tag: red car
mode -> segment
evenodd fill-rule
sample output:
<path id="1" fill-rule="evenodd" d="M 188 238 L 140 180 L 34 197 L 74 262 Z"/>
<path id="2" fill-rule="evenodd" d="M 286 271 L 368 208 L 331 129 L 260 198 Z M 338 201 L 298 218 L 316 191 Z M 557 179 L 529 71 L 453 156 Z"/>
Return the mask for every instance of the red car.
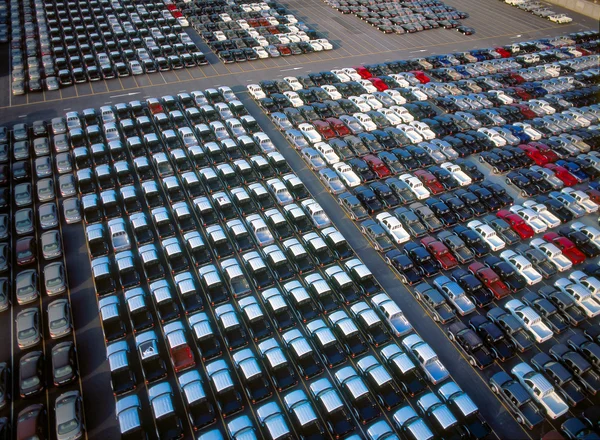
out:
<path id="1" fill-rule="evenodd" d="M 369 154 L 362 157 L 362 158 L 367 164 L 372 171 L 376 174 L 378 178 L 385 178 L 391 176 L 391 171 L 380 158 L 371 154 Z"/>
<path id="2" fill-rule="evenodd" d="M 503 57 L 501 58 L 508 58 L 512 56 L 512 54 L 507 50 L 501 47 L 497 47 L 499 48 L 495 48 L 495 51 Z"/>
<path id="3" fill-rule="evenodd" d="M 600 204 L 600 191 L 597 190 L 592 188 L 589 188 L 585 190 L 585 192 L 595 204 Z"/>
<path id="4" fill-rule="evenodd" d="M 176 11 L 172 11 L 172 16 L 175 18 L 182 18 L 183 16 L 182 12 L 178 10 L 174 10 Z"/>
<path id="5" fill-rule="evenodd" d="M 368 69 L 367 69 L 363 66 L 352 66 L 352 68 L 356 70 L 356 72 L 360 75 L 362 79 L 368 79 L 372 77 L 372 75 L 369 71 Z"/>
<path id="6" fill-rule="evenodd" d="M 323 138 L 327 140 L 336 137 L 336 134 L 328 122 L 320 120 L 311 121 L 315 128 Z"/>
<path id="7" fill-rule="evenodd" d="M 333 130 L 336 132 L 337 136 L 343 137 L 344 136 L 350 135 L 350 131 L 346 125 L 339 119 L 331 117 L 332 118 L 326 118 L 325 121 L 329 123 Z"/>
<path id="8" fill-rule="evenodd" d="M 416 70 L 409 72 L 412 73 L 422 84 L 426 84 L 430 82 L 431 80 L 423 71 L 417 70 Z"/>
<path id="9" fill-rule="evenodd" d="M 559 156 L 549 147 L 545 144 L 538 142 L 531 142 L 528 144 L 538 149 L 547 159 L 549 163 L 553 163 L 559 160 Z"/>
<path id="10" fill-rule="evenodd" d="M 389 88 L 387 84 L 382 80 L 379 78 L 370 78 L 369 80 L 378 90 L 378 91 L 382 92 L 388 89 Z"/>
<path id="11" fill-rule="evenodd" d="M 511 105 L 517 108 L 518 108 L 522 115 L 527 119 L 533 119 L 539 116 L 526 105 L 517 103 L 519 104 L 513 104 Z"/>
<path id="12" fill-rule="evenodd" d="M 265 28 L 270 34 L 274 35 L 279 34 L 281 33 L 279 29 L 275 26 L 269 26 Z"/>
<path id="13" fill-rule="evenodd" d="M 518 215 L 514 214 L 507 210 L 501 210 L 496 213 L 497 217 L 502 219 L 506 221 L 517 234 L 523 239 L 528 239 L 533 237 L 534 233 L 533 229 Z"/>
<path id="14" fill-rule="evenodd" d="M 520 87 L 514 87 L 513 89 L 518 96 L 522 99 L 524 100 L 528 100 L 532 99 L 532 96 L 524 89 Z"/>
<path id="15" fill-rule="evenodd" d="M 519 74 L 515 72 L 509 72 L 508 74 L 517 84 L 521 84 L 527 81 Z"/>
<path id="16" fill-rule="evenodd" d="M 434 194 L 438 194 L 443 193 L 445 189 L 435 176 L 430 172 L 426 170 L 418 170 L 414 172 L 415 176 L 420 179 L 423 184 Z"/>
<path id="17" fill-rule="evenodd" d="M 549 242 L 554 243 L 571 262 L 575 265 L 583 263 L 586 259 L 585 255 L 579 250 L 571 240 L 565 237 L 560 236 L 556 233 L 550 232 L 543 235 L 543 239 Z"/>
<path id="18" fill-rule="evenodd" d="M 283 44 L 278 44 L 280 45 L 276 45 L 277 49 L 283 57 L 284 56 L 288 56 L 292 54 L 290 49 L 287 45 Z"/>
<path id="19" fill-rule="evenodd" d="M 454 268 L 458 266 L 458 262 L 446 246 L 441 242 L 432 237 L 425 237 L 421 239 L 421 243 L 433 256 L 438 262 L 444 270 L 448 270 Z"/>
<path id="20" fill-rule="evenodd" d="M 265 18 L 258 18 L 258 23 L 259 21 L 260 26 L 264 26 L 266 27 L 271 26 L 271 23 Z"/>
<path id="21" fill-rule="evenodd" d="M 475 262 L 468 266 L 468 270 L 488 288 L 497 299 L 501 299 L 511 293 L 508 287 L 492 269 L 479 262 Z"/>
<path id="22" fill-rule="evenodd" d="M 176 8 L 178 7 L 174 4 L 170 4 L 166 5 L 166 6 L 169 11 L 171 11 L 178 9 Z"/>
<path id="23" fill-rule="evenodd" d="M 258 19 L 250 18 L 252 19 L 248 19 L 247 22 L 248 25 L 254 28 L 258 27 L 262 27 L 261 26 L 258 20 Z"/>
<path id="24" fill-rule="evenodd" d="M 542 166 L 547 164 L 549 162 L 546 156 L 541 153 L 537 148 L 531 145 L 522 144 L 517 147 L 524 151 L 527 156 L 534 161 L 536 165 Z"/>
<path id="25" fill-rule="evenodd" d="M 557 177 L 567 186 L 570 187 L 576 185 L 578 182 L 576 178 L 565 168 L 559 165 L 554 164 L 551 163 L 544 165 L 544 167 L 554 172 Z"/>

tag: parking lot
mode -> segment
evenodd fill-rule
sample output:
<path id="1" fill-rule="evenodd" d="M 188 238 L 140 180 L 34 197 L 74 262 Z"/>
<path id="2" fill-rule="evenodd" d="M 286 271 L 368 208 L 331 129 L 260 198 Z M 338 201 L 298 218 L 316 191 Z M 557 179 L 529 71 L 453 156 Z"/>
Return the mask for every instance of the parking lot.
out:
<path id="1" fill-rule="evenodd" d="M 313 0 L 298 7 L 294 4 L 285 6 L 294 14 L 331 40 L 335 50 L 292 57 L 262 60 L 250 63 L 224 65 L 217 60 L 194 31 L 187 30 L 191 37 L 208 56 L 210 64 L 202 68 L 160 73 L 78 85 L 63 90 L 10 98 L 10 94 L 2 94 L 1 125 L 9 126 L 20 121 L 49 120 L 68 111 L 139 99 L 222 85 L 231 85 L 244 104 L 305 184 L 313 198 L 323 206 L 334 224 L 343 234 L 357 254 L 371 270 L 381 285 L 398 304 L 415 328 L 433 347 L 456 381 L 477 403 L 498 437 L 525 438 L 534 436 L 522 430 L 502 405 L 490 392 L 486 382 L 490 376 L 501 369 L 507 371 L 521 360 L 529 361 L 536 352 L 530 351 L 511 360 L 477 373 L 478 380 L 474 381 L 471 367 L 445 335 L 446 327 L 435 324 L 400 284 L 398 279 L 356 227 L 303 161 L 245 92 L 245 85 L 266 78 L 277 78 L 323 70 L 458 50 L 512 43 L 516 41 L 564 34 L 587 27 L 589 20 L 579 18 L 570 25 L 558 26 L 498 2 L 481 5 L 465 1 L 448 1 L 453 5 L 470 13 L 471 17 L 464 23 L 477 29 L 477 35 L 468 37 L 449 30 L 436 30 L 414 35 L 386 36 L 354 17 L 342 16 L 319 0 Z M 78 224 L 68 226 L 60 215 L 60 226 L 69 281 L 68 297 L 72 306 L 78 357 L 83 379 L 72 386 L 83 393 L 86 410 L 86 420 L 89 436 L 115 436 L 113 395 L 108 385 L 110 378 L 105 351 L 97 349 L 103 337 L 98 317 L 98 309 L 87 261 L 88 255 L 83 227 Z M 570 330 L 533 349 L 547 351 L 556 342 L 563 342 L 574 332 Z M 55 387 L 38 399 L 51 409 L 58 393 Z M 171 380 L 171 386 L 176 395 L 175 408 L 181 414 L 185 403 L 179 398 L 177 381 Z M 150 414 L 144 386 L 136 392 L 140 397 L 143 414 Z M 489 10 L 512 19 L 489 23 Z M 3 346 L 0 361 L 10 359 L 11 346 Z M 0 86 L 7 91 L 9 75 L 3 75 Z M 44 313 L 49 301 L 45 294 L 39 306 Z M 16 415 L 24 406 L 21 401 L 10 410 Z M 93 389 L 94 399 L 107 404 L 94 405 L 89 397 Z M 505 185 L 502 177 L 490 176 L 490 180 Z M 129 338 L 133 360 L 137 362 L 133 341 Z M 255 411 L 248 412 L 251 402 L 246 402 L 244 413 L 256 416 Z M 191 437 L 192 431 L 183 417 L 184 429 Z M 509 193 L 521 202 L 519 194 L 509 187 Z M 595 220 L 588 216 L 583 222 L 594 226 Z M 50 430 L 53 414 L 50 410 L 47 423 Z M 136 364 L 135 371 L 139 380 L 143 375 Z M 552 424 L 542 427 L 546 431 L 559 426 Z M 309 387 L 301 380 L 303 389 L 310 395 Z M 46 339 L 42 347 L 50 349 L 51 343 Z M 226 426 L 222 420 L 217 425 L 225 432 Z M 232 367 L 234 359 L 227 355 L 227 363 Z M 542 285 L 551 285 L 554 279 L 542 281 Z M 24 307 L 13 307 L 14 316 Z M 54 201 L 61 210 L 61 196 Z M 145 423 L 145 428 L 152 433 L 152 424 Z M 11 332 L 8 325 L 2 324 L 6 333 Z M 280 408 L 284 409 L 285 402 L 278 400 Z M 587 398 L 584 407 L 593 403 Z M 36 201 L 33 206 L 36 210 L 40 203 Z M 169 365 L 171 379 L 175 377 Z M 13 374 L 19 371 L 15 364 Z M 328 376 L 333 384 L 336 378 Z"/>

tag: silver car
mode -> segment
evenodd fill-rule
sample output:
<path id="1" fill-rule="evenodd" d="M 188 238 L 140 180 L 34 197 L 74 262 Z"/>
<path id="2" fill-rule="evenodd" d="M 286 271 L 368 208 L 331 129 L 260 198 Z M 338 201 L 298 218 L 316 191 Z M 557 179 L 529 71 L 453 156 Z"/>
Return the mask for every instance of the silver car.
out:
<path id="1" fill-rule="evenodd" d="M 38 181 L 36 184 L 37 197 L 39 202 L 46 202 L 55 199 L 54 180 L 51 178 L 46 178 Z"/>
<path id="2" fill-rule="evenodd" d="M 46 261 L 62 257 L 62 245 L 60 236 L 59 232 L 55 230 L 51 230 L 46 232 L 41 235 L 41 248 L 43 257 Z"/>
<path id="3" fill-rule="evenodd" d="M 34 163 L 35 172 L 38 179 L 46 177 L 52 175 L 52 170 L 50 158 L 48 156 L 44 156 L 36 159 Z"/>
<path id="4" fill-rule="evenodd" d="M 542 167 L 535 165 L 530 167 L 531 170 L 542 174 L 543 178 L 547 182 L 551 185 L 553 189 L 559 190 L 564 187 L 564 182 L 558 178 L 552 170 Z"/>
<path id="5" fill-rule="evenodd" d="M 63 201 L 63 211 L 65 220 L 67 224 L 71 224 L 80 222 L 82 218 L 81 213 L 81 204 L 78 198 L 74 197 Z"/>
<path id="6" fill-rule="evenodd" d="M 435 286 L 448 300 L 456 309 L 462 317 L 475 311 L 475 306 L 471 300 L 466 295 L 464 290 L 455 282 L 446 276 L 440 276 L 432 280 Z"/>
<path id="7" fill-rule="evenodd" d="M 75 195 L 76 191 L 75 184 L 75 179 L 72 174 L 66 174 L 59 177 L 59 189 L 62 197 L 67 197 Z"/>
<path id="8" fill-rule="evenodd" d="M 48 265 L 44 267 L 44 280 L 46 293 L 48 296 L 52 296 L 60 294 L 66 291 L 66 280 L 64 266 L 62 262 L 55 262 Z"/>
<path id="9" fill-rule="evenodd" d="M 70 173 L 73 171 L 71 155 L 67 152 L 57 154 L 56 159 L 56 164 L 57 170 L 59 174 L 65 174 Z"/>
<path id="10" fill-rule="evenodd" d="M 301 150 L 301 154 L 310 167 L 314 170 L 319 170 L 327 166 L 322 157 L 316 149 L 310 147 L 308 148 L 304 148 Z"/>
<path id="11" fill-rule="evenodd" d="M 40 322 L 40 313 L 38 308 L 30 308 L 20 311 L 16 318 L 17 341 L 20 349 L 23 350 L 36 345 L 41 341 Z"/>
<path id="12" fill-rule="evenodd" d="M 39 221 L 41 228 L 45 230 L 53 228 L 58 226 L 58 212 L 55 203 L 47 203 L 39 206 L 38 211 Z"/>
<path id="13" fill-rule="evenodd" d="M 58 118 L 53 118 L 51 121 L 51 128 L 54 135 L 66 133 L 67 130 L 66 123 L 65 119 L 62 117 L 56 117 Z"/>
<path id="14" fill-rule="evenodd" d="M 82 438 L 84 434 L 83 415 L 82 400 L 79 391 L 75 390 L 60 395 L 56 400 L 55 404 L 56 426 L 56 436 L 57 440 L 76 440 Z"/>
<path id="15" fill-rule="evenodd" d="M 48 322 L 50 337 L 53 339 L 57 339 L 69 335 L 72 330 L 69 303 L 67 299 L 58 299 L 49 304 L 47 309 L 48 317 Z"/>
<path id="16" fill-rule="evenodd" d="M 300 150 L 309 146 L 308 142 L 304 136 L 299 130 L 295 129 L 289 129 L 285 131 L 285 136 L 296 149 Z"/>
<path id="17" fill-rule="evenodd" d="M 35 301 L 39 298 L 37 274 L 37 271 L 33 269 L 29 269 L 18 273 L 16 277 L 16 296 L 18 304 L 21 305 L 28 304 Z"/>
<path id="18" fill-rule="evenodd" d="M 346 191 L 346 187 L 336 172 L 329 168 L 324 168 L 319 171 L 319 176 L 322 181 L 329 191 L 333 194 L 339 194 Z"/>

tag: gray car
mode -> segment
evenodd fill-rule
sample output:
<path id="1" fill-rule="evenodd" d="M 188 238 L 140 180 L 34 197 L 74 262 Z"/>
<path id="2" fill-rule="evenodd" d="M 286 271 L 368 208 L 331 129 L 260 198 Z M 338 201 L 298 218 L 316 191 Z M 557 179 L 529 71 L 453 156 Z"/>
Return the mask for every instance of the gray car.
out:
<path id="1" fill-rule="evenodd" d="M 15 281 L 17 301 L 19 305 L 23 305 L 28 304 L 37 300 L 39 296 L 38 286 L 37 271 L 34 269 L 30 269 L 18 273 Z"/>
<path id="2" fill-rule="evenodd" d="M 324 168 L 319 171 L 319 176 L 329 191 L 333 194 L 339 194 L 346 191 L 346 187 L 339 177 L 336 172 L 329 168 Z"/>
<path id="3" fill-rule="evenodd" d="M 55 197 L 54 182 L 52 178 L 47 178 L 39 180 L 36 184 L 36 188 L 37 196 L 39 202 L 46 202 L 54 199 Z"/>
<path id="4" fill-rule="evenodd" d="M 9 270 L 10 265 L 9 264 L 10 255 L 8 243 L 0 243 L 0 273 L 2 273 Z"/>
<path id="5" fill-rule="evenodd" d="M 44 259 L 48 261 L 54 259 L 61 257 L 63 252 L 62 247 L 61 238 L 59 232 L 55 230 L 51 230 L 46 232 L 41 235 L 41 248 Z"/>
<path id="6" fill-rule="evenodd" d="M 51 121 L 51 125 L 52 131 L 54 135 L 66 133 L 67 130 L 66 123 L 65 119 L 62 117 L 56 117 L 58 118 L 53 118 Z"/>
<path id="7" fill-rule="evenodd" d="M 75 179 L 72 174 L 66 174 L 59 177 L 59 189 L 62 197 L 67 197 L 75 195 L 76 191 L 75 183 Z"/>
<path id="8" fill-rule="evenodd" d="M 50 147 L 49 142 L 47 138 L 36 138 L 33 142 L 34 151 L 37 157 L 42 156 L 50 154 Z"/>
<path id="9" fill-rule="evenodd" d="M 455 308 L 460 315 L 464 316 L 475 311 L 475 306 L 471 300 L 467 296 L 462 288 L 455 282 L 446 276 L 439 276 L 433 280 L 433 284 L 442 294 Z"/>
<path id="10" fill-rule="evenodd" d="M 52 175 L 52 170 L 50 158 L 48 156 L 44 156 L 36 159 L 34 163 L 35 172 L 38 179 L 41 178 L 47 177 Z"/>
<path id="11" fill-rule="evenodd" d="M 47 309 L 48 315 L 48 322 L 50 337 L 53 339 L 57 339 L 69 335 L 72 330 L 69 305 L 68 299 L 58 299 L 49 304 Z"/>
<path id="12" fill-rule="evenodd" d="M 57 155 L 55 161 L 56 159 L 56 164 L 57 172 L 62 175 L 62 174 L 71 173 L 73 170 L 72 163 L 72 159 L 70 153 L 66 152 Z"/>
<path id="13" fill-rule="evenodd" d="M 16 320 L 17 340 L 19 348 L 23 350 L 36 345 L 41 341 L 40 322 L 40 313 L 38 308 L 30 308 L 23 310 L 17 315 Z"/>
<path id="14" fill-rule="evenodd" d="M 33 218 L 33 210 L 30 208 L 26 208 L 17 211 L 14 216 L 15 232 L 16 230 L 17 235 L 24 235 L 33 232 L 34 227 Z"/>
<path id="15" fill-rule="evenodd" d="M 10 370 L 8 365 L 5 361 L 0 364 L 0 410 L 6 407 L 9 402 L 10 398 L 10 394 L 8 389 L 10 386 L 10 378 L 9 380 Z"/>
<path id="16" fill-rule="evenodd" d="M 55 403 L 56 425 L 56 436 L 57 440 L 76 440 L 82 438 L 84 434 L 84 430 L 82 400 L 79 391 L 75 390 L 62 394 L 57 398 Z"/>
<path id="17" fill-rule="evenodd" d="M 47 203 L 38 207 L 38 213 L 40 226 L 44 230 L 50 229 L 58 226 L 58 212 L 55 203 Z"/>
<path id="18" fill-rule="evenodd" d="M 74 197 L 63 201 L 63 212 L 65 220 L 67 224 L 71 224 L 80 222 L 82 218 L 81 213 L 81 204 L 78 198 Z"/>
<path id="19" fill-rule="evenodd" d="M 14 202 L 17 207 L 22 207 L 31 205 L 32 201 L 32 187 L 30 183 L 23 183 L 15 185 L 13 192 L 14 194 Z"/>
<path id="20" fill-rule="evenodd" d="M 0 214 L 0 240 L 7 238 L 9 229 L 9 219 L 8 214 Z"/>
<path id="21" fill-rule="evenodd" d="M 10 291 L 9 278 L 0 278 L 0 313 L 8 309 L 10 305 L 9 295 Z"/>
<path id="22" fill-rule="evenodd" d="M 64 266 L 62 262 L 55 262 L 48 265 L 44 267 L 44 283 L 47 296 L 52 296 L 60 294 L 66 291 L 66 282 L 65 271 Z"/>

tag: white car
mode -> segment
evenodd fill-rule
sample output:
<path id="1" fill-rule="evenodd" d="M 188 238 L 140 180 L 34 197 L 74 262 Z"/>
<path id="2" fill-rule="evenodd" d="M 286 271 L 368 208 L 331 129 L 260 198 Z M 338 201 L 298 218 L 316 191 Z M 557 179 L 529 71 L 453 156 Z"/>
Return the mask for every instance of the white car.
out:
<path id="1" fill-rule="evenodd" d="M 257 145 L 261 148 L 261 150 L 265 153 L 276 151 L 276 149 L 270 138 L 266 134 L 262 132 L 257 132 L 252 137 Z"/>
<path id="2" fill-rule="evenodd" d="M 344 183 L 350 188 L 355 187 L 361 184 L 361 181 L 357 174 L 355 173 L 349 165 L 343 162 L 339 162 L 332 165 L 332 167 L 337 174 Z"/>
<path id="3" fill-rule="evenodd" d="M 472 179 L 457 165 L 453 163 L 449 162 L 443 162 L 440 166 L 450 172 L 455 180 L 462 186 L 467 186 L 472 184 Z"/>
<path id="4" fill-rule="evenodd" d="M 500 254 L 500 258 L 501 258 L 516 269 L 519 274 L 523 276 L 527 284 L 531 286 L 536 284 L 542 281 L 542 276 L 524 256 L 518 254 L 511 250 L 506 250 Z"/>
<path id="5" fill-rule="evenodd" d="M 249 93 L 253 98 L 257 100 L 259 99 L 266 98 L 267 96 L 260 86 L 257 84 L 251 84 L 247 86 L 247 89 Z"/>
<path id="6" fill-rule="evenodd" d="M 315 144 L 315 148 L 323 158 L 327 164 L 331 165 L 340 161 L 339 157 L 330 145 L 324 142 L 320 142 Z"/>
<path id="7" fill-rule="evenodd" d="M 539 99 L 533 99 L 527 102 L 527 104 L 535 111 L 534 109 L 541 109 L 545 114 L 550 115 L 556 113 L 556 109 L 550 105 L 547 101 Z"/>
<path id="8" fill-rule="evenodd" d="M 549 417 L 554 420 L 564 415 L 569 411 L 569 407 L 555 390 L 551 383 L 540 373 L 533 370 L 531 366 L 524 362 L 521 362 L 511 369 L 511 372 L 532 397 L 544 410 Z"/>
<path id="9" fill-rule="evenodd" d="M 300 131 L 306 138 L 309 143 L 314 144 L 322 142 L 322 137 L 315 129 L 311 124 L 307 123 L 303 123 L 298 126 L 298 128 Z"/>
<path id="10" fill-rule="evenodd" d="M 454 160 L 460 157 L 458 153 L 447 141 L 439 139 L 432 139 L 431 143 L 438 146 L 444 154 L 449 160 Z"/>
<path id="11" fill-rule="evenodd" d="M 342 95 L 339 92 L 335 86 L 329 85 L 323 85 L 322 88 L 329 96 L 333 101 L 342 99 Z"/>
<path id="12" fill-rule="evenodd" d="M 399 85 L 399 86 L 404 88 L 408 87 L 412 84 L 420 84 L 420 81 L 416 80 L 417 79 L 413 76 L 412 75 L 412 79 L 414 79 L 418 82 L 414 83 L 413 81 L 409 81 L 409 75 L 405 74 L 390 74 L 392 75 L 388 75 L 393 78 Z"/>
<path id="13" fill-rule="evenodd" d="M 390 123 L 390 124 L 395 126 L 400 124 L 404 121 L 392 110 L 388 108 L 382 108 L 380 111 L 386 118 Z"/>
<path id="14" fill-rule="evenodd" d="M 565 14 L 555 14 L 547 17 L 549 20 L 555 23 L 563 24 L 567 24 L 572 22 L 572 18 L 568 16 Z"/>
<path id="15" fill-rule="evenodd" d="M 410 240 L 411 236 L 404 228 L 400 221 L 394 216 L 386 212 L 382 212 L 376 216 L 376 220 L 379 222 L 382 227 L 391 237 L 396 244 L 401 244 L 406 242 Z"/>
<path id="16" fill-rule="evenodd" d="M 369 116 L 364 113 L 359 112 L 353 114 L 353 117 L 356 118 L 361 125 L 364 129 L 366 131 L 372 131 L 377 129 L 377 126 Z"/>
<path id="17" fill-rule="evenodd" d="M 541 233 L 546 231 L 548 227 L 546 223 L 541 220 L 536 213 L 532 209 L 526 208 L 520 205 L 514 205 L 509 208 L 509 211 L 522 217 L 529 226 L 533 229 L 536 234 Z"/>
<path id="18" fill-rule="evenodd" d="M 333 48 L 332 44 L 326 39 L 317 39 L 316 42 L 317 42 L 322 46 L 323 50 L 332 50 Z"/>
<path id="19" fill-rule="evenodd" d="M 253 49 L 256 53 L 260 60 L 261 59 L 265 59 L 269 57 L 269 55 L 267 51 L 262 47 L 254 47 Z"/>
<path id="20" fill-rule="evenodd" d="M 283 78 L 288 84 L 292 89 L 294 91 L 296 91 L 302 89 L 303 87 L 296 77 L 289 76 L 291 77 L 285 77 Z"/>
<path id="21" fill-rule="evenodd" d="M 491 250 L 496 251 L 501 250 L 505 248 L 506 244 L 497 234 L 495 230 L 488 225 L 481 222 L 482 221 L 474 220 L 467 223 L 467 227 L 475 232 L 490 246 Z"/>
<path id="22" fill-rule="evenodd" d="M 330 71 L 337 77 L 340 82 L 347 82 L 351 81 L 351 78 L 342 70 L 338 69 L 334 69 Z"/>
<path id="23" fill-rule="evenodd" d="M 518 299 L 512 299 L 505 304 L 505 308 L 519 321 L 520 321 L 538 343 L 542 343 L 552 338 L 553 336 L 553 332 L 542 320 L 538 313 L 534 311 L 534 309 L 526 305 Z"/>
<path id="24" fill-rule="evenodd" d="M 300 107 L 304 105 L 304 103 L 297 93 L 294 91 L 286 91 L 283 93 L 290 102 L 293 107 Z"/>
<path id="25" fill-rule="evenodd" d="M 359 96 L 350 96 L 348 99 L 354 103 L 360 110 L 362 112 L 364 112 L 372 110 L 372 109 L 366 101 L 365 99 Z"/>
<path id="26" fill-rule="evenodd" d="M 372 110 L 379 110 L 383 108 L 383 104 L 374 96 L 371 94 L 361 94 L 360 97 L 363 98 Z"/>
<path id="27" fill-rule="evenodd" d="M 401 124 L 396 127 L 399 129 L 408 137 L 412 144 L 417 144 L 421 142 L 423 142 L 423 137 L 412 127 L 408 125 L 404 124 Z"/>
<path id="28" fill-rule="evenodd" d="M 350 67 L 351 68 L 345 68 L 341 69 L 350 79 L 352 81 L 356 81 L 360 79 L 361 79 L 361 77 L 357 72 L 355 69 Z"/>
<path id="29" fill-rule="evenodd" d="M 327 165 L 322 156 L 317 150 L 311 147 L 304 148 L 299 152 L 305 160 L 312 169 L 317 171 L 323 168 Z"/>
<path id="30" fill-rule="evenodd" d="M 553 265 L 556 267 L 559 272 L 563 272 L 572 268 L 572 263 L 567 257 L 563 255 L 562 251 L 555 245 L 553 243 L 549 243 L 544 240 L 540 238 L 536 238 L 538 239 L 533 239 L 529 245 L 539 250 L 545 254 Z"/>
<path id="31" fill-rule="evenodd" d="M 495 97 L 501 102 L 506 105 L 509 105 L 514 103 L 514 99 L 506 94 L 503 90 L 491 90 L 487 93 Z"/>
<path id="32" fill-rule="evenodd" d="M 407 173 L 408 174 L 401 174 L 398 178 L 407 184 L 411 190 L 419 200 L 421 200 L 429 198 L 431 194 L 429 190 L 425 188 L 422 182 L 418 178 Z"/>
<path id="33" fill-rule="evenodd" d="M 402 119 L 404 123 L 408 123 L 414 121 L 414 117 L 406 108 L 399 106 L 392 106 L 391 105 L 390 110 L 392 110 Z"/>
<path id="34" fill-rule="evenodd" d="M 546 206 L 540 203 L 536 203 L 535 201 L 529 200 L 522 204 L 529 209 L 533 210 L 538 216 L 549 228 L 553 228 L 558 227 L 561 223 L 560 219 L 548 210 Z"/>
<path id="35" fill-rule="evenodd" d="M 588 226 L 580 222 L 573 222 L 570 227 L 575 230 L 581 232 L 587 236 L 593 242 L 596 247 L 600 248 L 600 230 L 599 230 L 593 226 Z"/>
<path id="36" fill-rule="evenodd" d="M 309 44 L 315 52 L 323 51 L 324 49 L 322 45 L 315 40 L 311 40 L 308 42 Z"/>
<path id="37" fill-rule="evenodd" d="M 366 93 L 372 93 L 377 91 L 377 88 L 369 81 L 365 79 L 360 79 L 356 81 L 363 86 L 362 87 L 368 92 Z"/>
<path id="38" fill-rule="evenodd" d="M 590 318 L 597 317 L 600 313 L 600 302 L 596 301 L 589 290 L 582 285 L 573 282 L 565 278 L 561 278 L 554 283 L 555 288 L 556 287 L 569 296 L 574 300 L 578 307 L 582 309 L 585 314 Z"/>
<path id="39" fill-rule="evenodd" d="M 577 283 L 581 285 L 592 294 L 592 296 L 595 300 L 600 302 L 600 280 L 593 276 L 588 276 L 582 271 L 574 271 L 568 275 L 570 280 Z"/>
<path id="40" fill-rule="evenodd" d="M 378 310 L 387 323 L 390 330 L 397 337 L 401 337 L 413 331 L 413 327 L 412 326 L 398 305 L 385 293 L 380 293 L 370 298 L 376 310 Z M 364 360 L 367 357 L 363 357 Z"/>
<path id="41" fill-rule="evenodd" d="M 477 131 L 483 134 L 489 139 L 493 142 L 496 147 L 502 147 L 507 145 L 507 143 L 505 139 L 496 131 L 492 129 L 488 128 L 479 128 Z"/>
<path id="42" fill-rule="evenodd" d="M 580 190 L 576 190 L 572 188 L 564 188 L 560 191 L 565 194 L 568 194 L 575 199 L 578 204 L 588 213 L 594 213 L 598 211 L 598 205 L 590 199 L 590 198 L 587 194 Z"/>
<path id="43" fill-rule="evenodd" d="M 408 87 L 409 91 L 410 90 L 412 95 L 419 101 L 425 101 L 429 98 L 427 94 L 422 91 L 419 87 L 415 86 Z"/>
<path id="44" fill-rule="evenodd" d="M 405 104 L 407 102 L 406 98 L 404 98 L 401 93 L 397 91 L 392 89 L 388 89 L 383 92 L 384 93 L 390 97 L 396 104 L 401 105 Z"/>
<path id="45" fill-rule="evenodd" d="M 425 140 L 431 140 L 435 138 L 436 136 L 435 134 L 427 124 L 422 122 L 416 121 L 412 121 L 409 125 L 415 129 Z"/>

